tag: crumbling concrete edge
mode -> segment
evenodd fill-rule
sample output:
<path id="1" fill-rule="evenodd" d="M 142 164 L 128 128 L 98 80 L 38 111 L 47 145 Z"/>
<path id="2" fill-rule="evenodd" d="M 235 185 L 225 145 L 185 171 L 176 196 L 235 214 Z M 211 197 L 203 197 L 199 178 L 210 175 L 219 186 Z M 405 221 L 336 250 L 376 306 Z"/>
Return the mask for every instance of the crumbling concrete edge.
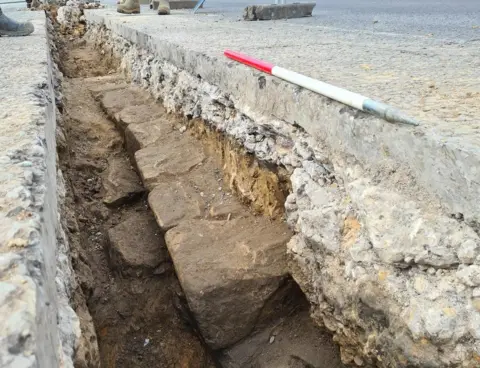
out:
<path id="1" fill-rule="evenodd" d="M 381 158 L 375 156 L 378 146 L 372 152 L 372 163 L 352 154 L 345 142 L 364 148 L 384 137 L 419 135 L 421 141 L 427 134 L 405 127 L 398 127 L 354 111 L 334 102 L 232 64 L 192 52 L 97 15 L 87 13 L 90 42 L 121 59 L 123 71 L 161 100 L 169 111 L 204 120 L 214 128 L 233 138 L 261 160 L 286 167 L 290 171 L 293 191 L 286 201 L 287 220 L 297 234 L 287 247 L 291 258 L 290 270 L 310 300 L 314 319 L 331 330 L 340 344 L 344 361 L 359 364 L 377 364 L 381 367 L 402 366 L 474 366 L 480 358 L 480 276 L 480 240 L 474 228 L 468 226 L 463 212 L 451 218 L 449 209 L 416 177 L 414 170 L 383 146 Z M 326 136 L 332 124 L 357 128 L 337 140 Z M 325 131 L 315 134 L 307 131 L 314 118 L 320 120 Z M 365 137 L 372 125 L 378 129 L 375 135 Z M 298 119 L 279 119 L 277 113 Z M 468 223 L 476 225 L 472 218 L 479 215 L 475 210 Z M 439 147 L 429 146 L 433 153 Z M 273 107 L 266 100 L 274 101 Z"/>
<path id="2" fill-rule="evenodd" d="M 1 285 L 0 305 L 1 317 L 0 330 L 0 367 L 40 367 L 44 368 L 63 367 L 72 367 L 77 341 L 80 335 L 79 321 L 70 304 L 71 296 L 75 281 L 70 259 L 68 242 L 61 224 L 62 215 L 59 211 L 63 196 L 62 173 L 57 169 L 56 150 L 56 110 L 54 89 L 56 65 L 52 61 L 49 45 L 51 41 L 47 30 L 51 25 L 42 12 L 35 15 L 36 38 L 43 41 L 44 59 L 38 61 L 41 70 L 38 78 L 43 81 L 28 93 L 33 119 L 18 127 L 26 132 L 22 142 L 30 142 L 9 151 L 7 157 L 2 157 L 2 165 L 11 168 L 12 175 L 18 171 L 15 167 L 21 168 L 23 180 L 14 179 L 9 185 L 17 185 L 6 194 L 8 206 L 0 209 L 8 211 L 2 219 L 3 225 L 9 226 L 9 231 L 5 233 L 0 244 L 0 280 Z M 32 68 L 38 73 L 39 67 Z"/>

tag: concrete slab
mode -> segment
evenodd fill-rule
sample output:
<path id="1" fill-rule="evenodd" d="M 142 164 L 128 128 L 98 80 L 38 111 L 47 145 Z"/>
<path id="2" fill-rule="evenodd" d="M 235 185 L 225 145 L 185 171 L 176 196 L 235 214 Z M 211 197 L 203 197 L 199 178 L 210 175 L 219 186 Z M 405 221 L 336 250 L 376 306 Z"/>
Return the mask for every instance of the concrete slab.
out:
<path id="1" fill-rule="evenodd" d="M 87 22 L 104 26 L 108 31 L 149 49 L 154 56 L 193 76 L 200 76 L 202 81 L 214 86 L 227 95 L 234 96 L 236 109 L 254 119 L 259 116 L 273 116 L 292 125 L 298 124 L 317 140 L 325 143 L 330 151 L 353 157 L 371 172 L 382 170 L 387 160 L 411 171 L 416 182 L 451 213 L 460 213 L 470 222 L 480 222 L 480 214 L 476 205 L 480 200 L 480 179 L 476 168 L 480 160 L 480 123 L 477 117 L 480 110 L 480 85 L 470 82 L 480 80 L 479 69 L 470 67 L 476 63 L 476 46 L 472 43 L 455 43 L 427 37 L 414 37 L 362 31 L 352 32 L 322 27 L 305 19 L 276 23 L 274 28 L 265 22 L 241 23 L 229 17 L 215 16 L 194 16 L 186 12 L 175 12 L 158 23 L 151 18 L 157 16 L 146 11 L 141 17 L 125 17 L 107 9 L 86 12 Z M 225 59 L 222 53 L 227 48 L 239 51 L 391 104 L 422 121 L 422 126 L 415 128 L 393 125 L 346 107 L 329 99 L 301 89 Z M 436 67 L 431 67 L 432 58 L 437 60 Z"/>
<path id="2" fill-rule="evenodd" d="M 277 5 L 275 4 L 267 5 L 254 5 L 246 7 L 242 18 L 247 21 L 266 20 L 276 20 L 283 19 L 300 18 L 312 16 L 312 13 L 316 3 L 296 3 L 292 4 Z"/>
<path id="3" fill-rule="evenodd" d="M 55 139 L 56 129 L 56 114 L 53 73 L 55 69 L 51 59 L 44 12 L 6 12 L 7 15 L 19 21 L 31 20 L 35 28 L 34 33 L 28 37 L 0 38 L 0 44 L 2 55 L 0 65 L 0 275 L 0 366 L 5 367 L 73 367 L 73 355 L 80 335 L 77 316 L 69 304 L 71 292 L 76 285 L 71 267 L 68 243 L 60 222 L 61 215 L 59 210 L 64 192 L 61 179 L 61 172 L 57 172 Z M 57 183 L 57 173 L 60 179 Z"/>

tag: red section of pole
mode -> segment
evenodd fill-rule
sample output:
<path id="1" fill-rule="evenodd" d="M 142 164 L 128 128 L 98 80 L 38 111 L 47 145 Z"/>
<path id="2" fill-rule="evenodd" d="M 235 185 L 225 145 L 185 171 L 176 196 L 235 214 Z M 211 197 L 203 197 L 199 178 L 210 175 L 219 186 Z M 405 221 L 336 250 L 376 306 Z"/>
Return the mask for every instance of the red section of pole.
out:
<path id="1" fill-rule="evenodd" d="M 274 65 L 264 61 L 256 59 L 240 53 L 233 51 L 229 50 L 225 50 L 224 55 L 229 58 L 239 62 L 257 69 L 268 74 L 272 74 L 272 69 Z"/>

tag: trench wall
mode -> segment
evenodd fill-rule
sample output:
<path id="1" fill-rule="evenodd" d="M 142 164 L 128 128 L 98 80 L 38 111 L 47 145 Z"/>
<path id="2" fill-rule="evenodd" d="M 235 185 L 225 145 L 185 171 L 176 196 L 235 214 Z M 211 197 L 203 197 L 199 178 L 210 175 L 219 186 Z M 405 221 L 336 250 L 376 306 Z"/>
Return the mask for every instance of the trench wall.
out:
<path id="1" fill-rule="evenodd" d="M 80 333 L 79 321 L 71 305 L 72 294 L 76 284 L 72 270 L 62 211 L 64 192 L 62 173 L 57 169 L 56 136 L 58 110 L 55 103 L 60 99 L 59 88 L 61 75 L 52 57 L 51 48 L 55 53 L 55 47 L 50 35 L 52 25 L 43 12 L 23 13 L 15 18 L 31 18 L 36 30 L 30 37 L 10 38 L 1 38 L 2 58 L 0 68 L 0 193 L 0 367 L 73 367 L 74 355 Z"/>
<path id="2" fill-rule="evenodd" d="M 338 103 L 238 65 L 217 56 L 196 51 L 185 42 L 165 39 L 141 24 L 103 11 L 87 11 L 88 39 L 104 52 L 120 58 L 123 71 L 136 83 L 147 89 L 171 111 L 193 119 L 202 119 L 214 129 L 228 136 L 265 163 L 280 166 L 289 173 L 293 191 L 285 201 L 286 219 L 296 233 L 288 246 L 291 273 L 311 302 L 313 319 L 330 330 L 341 347 L 343 361 L 358 365 L 443 367 L 475 367 L 480 360 L 480 243 L 478 228 L 480 192 L 477 179 L 478 147 L 443 137 L 430 128 L 416 128 L 394 125 L 353 110 Z"/>

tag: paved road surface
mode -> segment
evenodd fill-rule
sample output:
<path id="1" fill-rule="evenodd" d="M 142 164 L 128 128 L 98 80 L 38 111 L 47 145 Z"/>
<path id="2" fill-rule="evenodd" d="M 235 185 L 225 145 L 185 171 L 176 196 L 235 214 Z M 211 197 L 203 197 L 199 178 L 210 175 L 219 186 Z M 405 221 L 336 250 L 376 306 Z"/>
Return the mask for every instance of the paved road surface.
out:
<path id="1" fill-rule="evenodd" d="M 323 26 L 350 29 L 355 29 L 418 35 L 433 34 L 434 37 L 470 40 L 475 39 L 480 40 L 480 0 L 318 0 L 314 13 L 313 23 Z M 251 3 L 268 3 L 273 1 L 258 0 L 245 1 L 206 0 L 204 12 L 217 8 L 229 13 L 236 12 L 241 14 L 241 9 Z"/>

